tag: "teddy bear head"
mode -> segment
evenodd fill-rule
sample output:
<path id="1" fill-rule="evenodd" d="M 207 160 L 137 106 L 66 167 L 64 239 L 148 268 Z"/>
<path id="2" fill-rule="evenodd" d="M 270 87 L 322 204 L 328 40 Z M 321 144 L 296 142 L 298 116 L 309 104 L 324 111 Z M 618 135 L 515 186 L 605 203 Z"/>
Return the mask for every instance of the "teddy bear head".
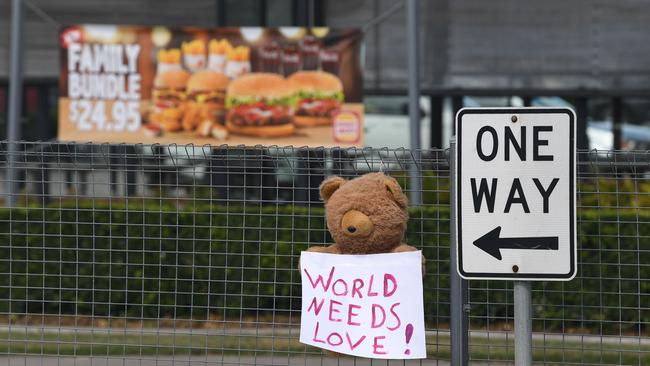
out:
<path id="1" fill-rule="evenodd" d="M 327 225 L 330 232 L 341 252 L 345 254 L 366 254 L 390 252 L 394 248 L 400 245 L 405 234 L 408 217 L 407 205 L 408 201 L 401 188 L 395 179 L 380 173 L 370 173 L 348 181 L 339 177 L 331 177 L 322 182 L 320 186 L 320 196 L 325 202 Z"/>

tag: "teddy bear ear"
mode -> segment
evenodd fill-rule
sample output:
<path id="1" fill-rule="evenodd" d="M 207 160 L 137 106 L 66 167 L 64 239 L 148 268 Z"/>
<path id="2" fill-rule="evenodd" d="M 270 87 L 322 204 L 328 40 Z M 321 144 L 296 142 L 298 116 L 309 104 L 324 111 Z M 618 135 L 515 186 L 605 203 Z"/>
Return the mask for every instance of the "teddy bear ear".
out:
<path id="1" fill-rule="evenodd" d="M 322 182 L 319 189 L 320 191 L 320 196 L 323 201 L 327 202 L 334 192 L 347 181 L 339 176 L 333 176 L 328 178 Z"/>
<path id="2" fill-rule="evenodd" d="M 401 208 L 406 208 L 408 204 L 408 200 L 402 191 L 400 186 L 395 179 L 391 178 L 386 178 L 383 182 L 386 189 L 389 194 Z"/>

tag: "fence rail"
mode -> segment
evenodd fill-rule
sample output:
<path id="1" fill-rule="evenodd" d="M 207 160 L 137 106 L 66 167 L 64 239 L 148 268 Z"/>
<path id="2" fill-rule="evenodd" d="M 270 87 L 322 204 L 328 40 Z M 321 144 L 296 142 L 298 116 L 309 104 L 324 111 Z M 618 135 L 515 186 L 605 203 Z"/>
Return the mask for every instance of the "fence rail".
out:
<path id="1" fill-rule="evenodd" d="M 410 174 L 416 171 L 421 184 L 422 205 L 411 208 L 406 242 L 422 249 L 428 261 L 424 282 L 428 359 L 406 364 L 447 365 L 450 359 L 449 169 L 446 150 L 328 149 L 323 148 L 67 144 L 26 142 L 9 151 L 6 143 L 0 144 L 2 172 L 12 160 L 17 170 L 15 206 L 0 209 L 0 350 L 12 364 L 75 364 L 73 357 L 85 356 L 103 364 L 174 364 L 178 363 L 291 365 L 306 364 L 387 364 L 377 361 L 333 357 L 298 342 L 300 318 L 300 277 L 297 269 L 299 253 L 309 246 L 330 243 L 317 187 L 324 177 L 334 174 L 350 178 L 377 169 L 396 178 L 409 195 Z M 650 365 L 650 151 L 588 151 L 578 153 L 578 277 L 569 283 L 533 283 L 534 361 L 542 364 Z M 514 359 L 512 282 L 470 281 L 468 291 L 470 323 L 468 352 L 472 364 L 512 364 Z M 8 184 L 6 175 L 2 175 L 2 189 Z"/>

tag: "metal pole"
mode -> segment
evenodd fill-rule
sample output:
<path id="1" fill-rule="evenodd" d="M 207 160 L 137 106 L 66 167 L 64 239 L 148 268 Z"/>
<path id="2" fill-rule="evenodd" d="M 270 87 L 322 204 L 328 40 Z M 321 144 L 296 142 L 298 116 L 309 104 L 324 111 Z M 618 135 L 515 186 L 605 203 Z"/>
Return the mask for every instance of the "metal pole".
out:
<path id="1" fill-rule="evenodd" d="M 532 317 L 531 294 L 531 281 L 514 281 L 514 304 L 515 342 L 515 364 L 518 366 L 528 366 L 532 365 Z"/>
<path id="2" fill-rule="evenodd" d="M 226 7 L 225 0 L 214 0 L 216 1 L 215 24 L 216 27 L 222 27 L 226 25 Z"/>
<path id="3" fill-rule="evenodd" d="M 410 130 L 410 147 L 414 160 L 410 167 L 410 201 L 412 205 L 417 206 L 421 204 L 421 174 L 418 170 L 418 164 L 420 160 L 420 111 L 419 100 L 420 96 L 419 81 L 419 71 L 418 67 L 419 59 L 419 39 L 418 35 L 419 25 L 418 13 L 419 7 L 419 0 L 407 0 L 406 6 L 407 20 L 407 43 L 408 65 L 408 87 Z"/>
<path id="4" fill-rule="evenodd" d="M 612 109 L 613 131 L 613 139 L 612 146 L 614 150 L 620 150 L 621 148 L 623 115 L 622 97 L 613 97 L 612 100 Z"/>
<path id="5" fill-rule="evenodd" d="M 443 109 L 444 97 L 436 95 L 430 95 L 429 98 L 431 107 L 430 118 L 431 122 L 430 133 L 430 144 L 431 148 L 442 148 L 443 144 Z"/>
<path id="6" fill-rule="evenodd" d="M 364 24 L 361 28 L 364 33 L 368 32 L 375 27 L 379 25 L 388 18 L 392 15 L 398 11 L 404 6 L 404 1 L 399 1 L 401 2 L 397 2 L 390 8 Z M 379 4 L 376 1 L 375 4 Z"/>
<path id="7" fill-rule="evenodd" d="M 308 25 L 310 28 L 315 26 L 315 5 L 314 0 L 309 0 L 308 3 Z"/>
<path id="8" fill-rule="evenodd" d="M 451 365 L 458 365 L 463 366 L 468 365 L 469 361 L 468 342 L 468 324 L 469 306 L 467 296 L 467 281 L 462 279 L 459 275 L 457 271 L 456 232 L 456 172 L 455 159 L 456 139 L 454 135 L 450 140 L 449 160 L 450 170 L 450 195 L 451 203 L 450 232 L 450 309 Z"/>
<path id="9" fill-rule="evenodd" d="M 22 0 L 12 0 L 12 18 L 11 33 L 10 56 L 10 75 L 7 138 L 8 142 L 7 153 L 6 196 L 5 203 L 7 207 L 13 207 L 16 202 L 16 194 L 18 190 L 17 182 L 18 178 L 17 164 L 18 142 L 21 138 L 22 84 L 23 42 L 23 7 Z"/>
<path id="10" fill-rule="evenodd" d="M 589 149 L 589 140 L 587 134 L 587 127 L 588 105 L 586 97 L 575 97 L 576 118 L 577 136 L 576 135 L 578 149 Z"/>

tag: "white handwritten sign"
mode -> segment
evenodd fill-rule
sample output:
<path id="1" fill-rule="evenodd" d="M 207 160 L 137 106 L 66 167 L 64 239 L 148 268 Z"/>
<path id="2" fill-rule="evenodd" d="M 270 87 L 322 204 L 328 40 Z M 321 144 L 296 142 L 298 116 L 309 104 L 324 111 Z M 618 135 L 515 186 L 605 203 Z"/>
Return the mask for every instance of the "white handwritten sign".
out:
<path id="1" fill-rule="evenodd" d="M 394 359 L 413 359 L 426 358 L 421 260 L 421 251 L 399 253 L 364 255 L 343 255 L 307 252 L 301 252 L 302 306 L 300 342 L 340 353 L 371 358 Z"/>

